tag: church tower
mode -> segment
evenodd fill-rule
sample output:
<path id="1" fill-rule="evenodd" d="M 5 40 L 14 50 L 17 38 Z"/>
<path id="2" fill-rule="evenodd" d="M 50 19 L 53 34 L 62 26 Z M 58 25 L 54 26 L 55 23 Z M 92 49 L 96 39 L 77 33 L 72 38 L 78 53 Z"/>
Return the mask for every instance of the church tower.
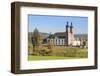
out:
<path id="1" fill-rule="evenodd" d="M 71 23 L 70 28 L 70 32 L 73 33 L 74 33 L 73 27 L 74 29 L 72 22 Z"/>
<path id="2" fill-rule="evenodd" d="M 66 30 L 66 45 L 69 46 L 69 45 L 73 45 L 74 37 L 74 32 L 73 27 L 74 29 L 72 22 L 71 22 L 70 26 L 68 22 L 67 21 Z"/>
<path id="3" fill-rule="evenodd" d="M 70 30 L 70 45 L 73 45 L 74 39 L 74 28 L 72 23 L 71 21 Z"/>
<path id="4" fill-rule="evenodd" d="M 67 21 L 66 30 L 66 44 L 67 46 L 70 45 L 70 27 L 68 22 Z"/>

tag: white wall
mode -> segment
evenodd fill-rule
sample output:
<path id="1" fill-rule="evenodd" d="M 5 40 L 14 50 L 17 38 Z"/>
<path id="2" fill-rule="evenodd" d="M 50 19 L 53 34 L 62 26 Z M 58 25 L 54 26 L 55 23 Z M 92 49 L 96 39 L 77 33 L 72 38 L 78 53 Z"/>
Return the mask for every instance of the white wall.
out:
<path id="1" fill-rule="evenodd" d="M 51 44 L 58 45 L 65 45 L 65 39 L 63 38 L 59 38 L 49 39 L 48 37 L 47 41 L 47 45 L 50 41 Z"/>
<path id="2" fill-rule="evenodd" d="M 10 4 L 12 1 L 16 1 L 14 0 L 1 0 L 0 5 L 0 76 L 17 76 L 11 73 L 10 72 L 10 63 L 11 57 L 10 59 L 11 51 L 11 47 L 10 49 L 11 45 L 10 45 L 11 43 L 10 37 L 11 35 L 11 30 L 10 32 L 11 28 L 10 29 L 11 25 L 11 22 L 10 24 L 11 19 L 10 10 Z M 100 76 L 99 73 L 100 75 L 100 60 L 99 58 L 98 65 L 99 63 L 98 67 L 99 66 L 98 70 L 89 70 L 73 71 L 58 72 L 46 73 L 31 74 L 27 74 L 17 75 L 20 76 L 95 76 L 93 75 L 98 76 Z M 85 5 L 96 6 L 100 5 L 100 4 L 100 0 L 16 0 L 19 1 L 23 1 L 38 2 L 51 3 L 64 4 L 68 4 L 81 5 Z M 99 19 L 98 17 L 99 23 L 97 24 L 100 24 L 100 6 L 99 7 Z M 100 46 L 100 33 L 98 39 L 99 45 Z M 100 48 L 99 48 L 98 52 L 99 56 L 100 59 Z M 99 34 L 100 32 L 100 26 L 98 26 L 99 30 Z"/>

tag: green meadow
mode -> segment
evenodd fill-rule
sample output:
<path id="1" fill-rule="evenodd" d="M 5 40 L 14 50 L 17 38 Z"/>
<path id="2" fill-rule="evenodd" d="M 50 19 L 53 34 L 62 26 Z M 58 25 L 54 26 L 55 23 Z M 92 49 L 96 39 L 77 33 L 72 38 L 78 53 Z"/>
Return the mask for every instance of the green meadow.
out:
<path id="1" fill-rule="evenodd" d="M 76 59 L 83 58 L 87 58 L 88 56 L 87 48 L 71 47 L 59 46 L 55 46 L 51 48 L 53 49 L 49 50 L 53 52 L 50 52 L 46 51 L 48 50 L 45 46 L 45 50 L 43 52 L 42 50 L 40 54 L 40 51 L 39 54 L 29 54 L 28 56 L 28 60 L 49 60 L 62 59 Z M 47 54 L 47 52 L 48 52 L 48 53 Z"/>

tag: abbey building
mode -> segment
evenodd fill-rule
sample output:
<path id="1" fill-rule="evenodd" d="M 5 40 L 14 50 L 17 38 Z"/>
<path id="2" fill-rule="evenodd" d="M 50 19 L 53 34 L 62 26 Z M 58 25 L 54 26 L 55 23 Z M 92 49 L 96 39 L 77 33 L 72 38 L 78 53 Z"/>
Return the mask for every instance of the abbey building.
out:
<path id="1" fill-rule="evenodd" d="M 83 39 L 79 38 L 81 39 L 75 37 L 74 33 L 74 29 L 72 21 L 70 24 L 68 21 L 65 28 L 67 30 L 63 32 L 57 32 L 53 34 L 50 34 L 46 39 L 46 44 L 60 45 L 74 46 L 80 46 L 82 43 Z"/>

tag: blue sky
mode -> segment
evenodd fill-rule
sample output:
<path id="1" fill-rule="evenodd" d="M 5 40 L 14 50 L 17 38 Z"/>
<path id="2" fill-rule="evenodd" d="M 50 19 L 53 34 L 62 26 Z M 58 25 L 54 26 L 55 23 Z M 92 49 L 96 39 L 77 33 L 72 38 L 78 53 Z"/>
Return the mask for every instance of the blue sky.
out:
<path id="1" fill-rule="evenodd" d="M 65 28 L 68 20 L 69 24 L 69 26 L 72 21 L 74 29 L 75 34 L 87 34 L 88 30 L 88 17 L 84 17 L 72 16 L 47 16 L 43 15 L 45 16 L 41 15 L 28 15 L 28 22 L 29 20 L 28 25 L 28 30 L 29 32 L 33 32 L 36 27 L 39 31 L 40 32 L 50 33 L 51 31 L 51 33 L 60 32 L 65 32 L 66 28 Z"/>

